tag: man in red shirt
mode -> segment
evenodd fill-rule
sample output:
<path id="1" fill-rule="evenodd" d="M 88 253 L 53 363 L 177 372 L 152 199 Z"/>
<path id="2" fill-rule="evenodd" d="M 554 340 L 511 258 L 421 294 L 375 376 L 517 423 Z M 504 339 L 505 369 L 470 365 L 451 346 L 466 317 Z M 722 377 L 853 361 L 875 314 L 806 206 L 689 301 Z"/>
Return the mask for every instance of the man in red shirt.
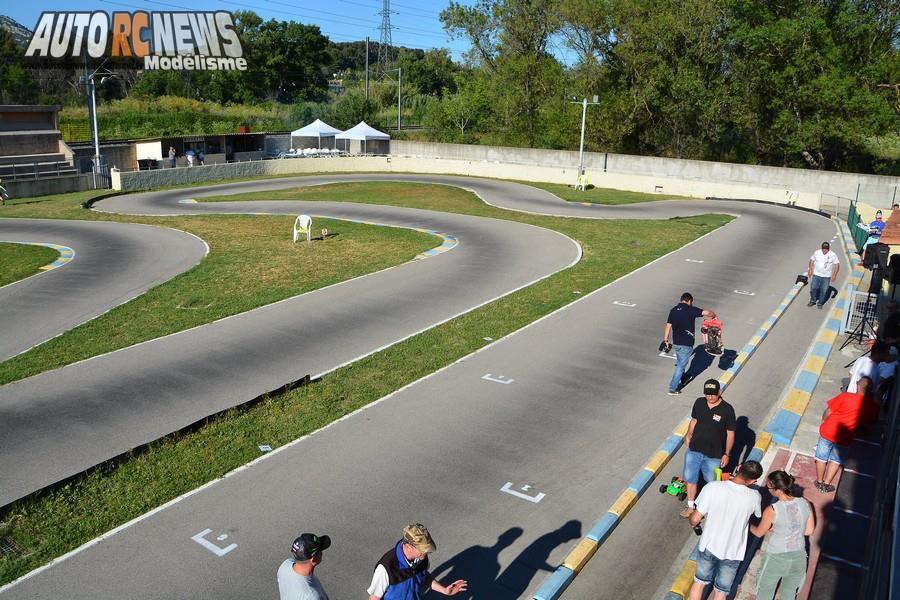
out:
<path id="1" fill-rule="evenodd" d="M 872 379 L 864 376 L 858 380 L 856 393 L 844 392 L 829 400 L 819 431 L 820 437 L 815 452 L 817 478 L 815 484 L 816 489 L 824 493 L 835 492 L 835 487 L 832 483 L 840 469 L 845 458 L 849 445 L 853 442 L 855 432 L 860 422 L 867 419 L 872 410 L 868 396 L 872 386 Z"/>

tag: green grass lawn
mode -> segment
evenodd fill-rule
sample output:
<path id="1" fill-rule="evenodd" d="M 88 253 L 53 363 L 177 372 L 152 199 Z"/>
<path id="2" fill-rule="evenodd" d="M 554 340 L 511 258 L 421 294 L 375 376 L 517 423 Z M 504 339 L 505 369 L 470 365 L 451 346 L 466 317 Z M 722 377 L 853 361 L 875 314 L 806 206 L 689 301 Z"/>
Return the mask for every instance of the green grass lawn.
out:
<path id="1" fill-rule="evenodd" d="M 567 201 L 574 202 L 585 202 L 606 205 L 617 205 L 648 202 L 670 200 L 689 200 L 692 198 L 671 195 L 653 194 L 604 188 L 589 187 L 585 190 L 576 190 L 572 187 L 564 184 L 546 183 L 538 183 L 519 181 L 518 183 L 540 188 L 552 193 Z"/>
<path id="2" fill-rule="evenodd" d="M 277 447 L 315 430 L 486 345 L 485 337 L 498 339 L 730 221 L 731 216 L 709 215 L 664 221 L 568 219 L 522 214 L 486 206 L 471 193 L 449 186 L 387 182 L 338 184 L 308 188 L 232 196 L 227 199 L 290 199 L 341 200 L 414 207 L 507 219 L 554 229 L 577 240 L 585 250 L 582 261 L 546 279 L 340 369 L 314 383 L 268 399 L 253 406 L 233 409 L 196 431 L 159 440 L 146 451 L 129 459 L 113 470 L 99 471 L 41 497 L 25 499 L 9 507 L 0 534 L 14 538 L 26 550 L 22 556 L 0 558 L 0 582 L 7 582 L 89 540 L 259 456 L 258 443 Z"/>
<path id="3" fill-rule="evenodd" d="M 48 247 L 13 243 L 0 243 L 0 287 L 28 277 L 40 271 L 40 267 L 47 265 L 55 261 L 59 255 L 57 251 Z"/>

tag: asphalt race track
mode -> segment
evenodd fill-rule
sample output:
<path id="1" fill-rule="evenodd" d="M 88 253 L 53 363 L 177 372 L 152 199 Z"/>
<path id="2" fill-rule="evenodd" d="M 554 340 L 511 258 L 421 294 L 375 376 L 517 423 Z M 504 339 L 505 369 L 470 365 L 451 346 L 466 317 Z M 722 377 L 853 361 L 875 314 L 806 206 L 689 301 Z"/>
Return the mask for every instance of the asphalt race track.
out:
<path id="1" fill-rule="evenodd" d="M 656 353 L 666 313 L 685 289 L 724 318 L 726 347 L 740 348 L 780 302 L 816 247 L 836 233 L 829 219 L 802 211 L 753 203 L 700 201 L 598 207 L 567 203 L 541 190 L 504 182 L 437 176 L 359 175 L 274 180 L 115 197 L 98 203 L 99 210 L 140 214 L 177 214 L 229 212 L 308 213 L 435 229 L 459 237 L 456 249 L 188 331 L 1 387 L 0 505 L 191 421 L 308 373 L 318 374 L 568 266 L 580 251 L 566 236 L 517 223 L 423 211 L 342 203 L 286 202 L 183 204 L 186 198 L 341 181 L 382 179 L 446 183 L 471 189 L 489 204 L 529 212 L 599 218 L 656 218 L 713 212 L 739 214 L 734 222 L 474 354 L 143 519 L 2 591 L 8 598 L 277 598 L 274 573 L 299 531 L 327 532 L 335 541 L 317 572 L 332 599 L 364 597 L 374 563 L 410 520 L 427 523 L 439 546 L 432 563 L 442 577 L 470 579 L 470 593 L 456 598 L 513 599 L 533 591 L 622 490 L 688 410 L 700 386 L 695 380 L 679 398 L 664 394 L 674 363 Z M 784 343 L 765 342 L 729 391 L 728 399 L 755 429 L 784 386 L 827 312 L 806 308 L 803 293 L 774 329 Z M 612 541 L 642 557 L 654 556 L 653 535 L 615 532 Z M 625 580 L 616 580 L 610 597 L 635 597 Z M 324 326 L 334 344 L 307 343 Z M 663 577 L 669 565 L 663 562 L 643 575 Z M 698 378 L 716 376 L 722 365 L 712 363 Z M 772 368 L 749 371 L 755 363 Z"/>
<path id="2" fill-rule="evenodd" d="M 175 230 L 136 224 L 126 224 L 89 221 L 64 221 L 45 219 L 0 219 L 0 240 L 33 243 L 50 242 L 76 249 L 75 259 L 67 265 L 0 288 L 0 332 L 0 360 L 5 360 L 101 314 L 196 265 L 208 251 L 206 244 L 196 236 Z"/>

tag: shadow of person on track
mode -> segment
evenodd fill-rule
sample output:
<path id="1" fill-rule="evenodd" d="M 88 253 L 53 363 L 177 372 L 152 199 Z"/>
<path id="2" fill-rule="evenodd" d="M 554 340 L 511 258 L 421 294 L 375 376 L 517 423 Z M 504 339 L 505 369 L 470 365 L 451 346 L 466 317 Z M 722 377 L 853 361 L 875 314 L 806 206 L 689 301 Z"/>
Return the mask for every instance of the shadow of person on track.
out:
<path id="1" fill-rule="evenodd" d="M 699 346 L 694 349 L 690 363 L 682 378 L 681 388 L 685 387 L 702 374 L 713 362 L 714 356 L 705 351 L 705 346 Z"/>
<path id="2" fill-rule="evenodd" d="M 519 554 L 497 579 L 495 588 L 491 596 L 484 596 L 475 592 L 474 597 L 495 600 L 514 600 L 524 596 L 536 574 L 540 571 L 551 573 L 555 570 L 557 565 L 552 565 L 547 562 L 551 553 L 559 546 L 570 542 L 581 537 L 582 523 L 577 520 L 570 520 L 559 528 L 539 537 Z"/>
<path id="3" fill-rule="evenodd" d="M 728 470 L 732 470 L 744 461 L 749 453 L 753 448 L 756 442 L 756 433 L 749 426 L 749 421 L 747 416 L 741 416 L 736 419 L 734 443 L 729 457 Z"/>
<path id="4" fill-rule="evenodd" d="M 500 535 L 494 545 L 489 547 L 478 545 L 469 547 L 443 563 L 431 572 L 438 580 L 455 581 L 462 578 L 468 581 L 468 590 L 454 596 L 460 600 L 471 600 L 483 598 L 494 598 L 495 581 L 500 572 L 499 554 L 517 540 L 523 533 L 523 529 L 519 527 L 512 527 Z M 438 594 L 429 594 L 429 597 L 444 597 Z"/>

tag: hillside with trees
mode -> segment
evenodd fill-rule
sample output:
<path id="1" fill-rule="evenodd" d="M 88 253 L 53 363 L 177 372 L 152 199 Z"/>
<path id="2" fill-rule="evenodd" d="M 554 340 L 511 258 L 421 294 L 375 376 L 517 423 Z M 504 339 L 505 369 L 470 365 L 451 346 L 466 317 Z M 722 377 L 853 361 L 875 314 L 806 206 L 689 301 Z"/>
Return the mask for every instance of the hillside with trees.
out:
<path id="1" fill-rule="evenodd" d="M 469 6 L 451 0 L 440 17 L 447 34 L 467 41 L 470 49 L 459 64 L 445 50 L 393 49 L 396 64 L 384 74 L 371 72 L 368 99 L 365 92 L 365 42 L 333 43 L 314 25 L 262 19 L 250 11 L 233 13 L 251 67 L 245 72 L 142 72 L 127 65 L 112 68 L 120 76 L 98 89 L 103 137 L 116 137 L 229 131 L 244 121 L 256 129 L 290 129 L 318 118 L 343 128 L 364 119 L 381 128 L 395 127 L 397 95 L 396 67 L 402 68 L 402 122 L 423 127 L 401 135 L 437 141 L 567 149 L 577 148 L 581 109 L 571 98 L 599 96 L 599 105 L 588 108 L 587 150 L 900 175 L 900 3 L 883 0 L 785 0 L 775 3 L 746 0 L 481 0 Z M 0 27 L 0 102 L 53 102 L 67 105 L 63 122 L 79 123 L 87 118 L 77 72 L 49 65 L 26 65 L 11 35 Z M 373 66 L 379 49 L 372 42 L 369 59 Z"/>

